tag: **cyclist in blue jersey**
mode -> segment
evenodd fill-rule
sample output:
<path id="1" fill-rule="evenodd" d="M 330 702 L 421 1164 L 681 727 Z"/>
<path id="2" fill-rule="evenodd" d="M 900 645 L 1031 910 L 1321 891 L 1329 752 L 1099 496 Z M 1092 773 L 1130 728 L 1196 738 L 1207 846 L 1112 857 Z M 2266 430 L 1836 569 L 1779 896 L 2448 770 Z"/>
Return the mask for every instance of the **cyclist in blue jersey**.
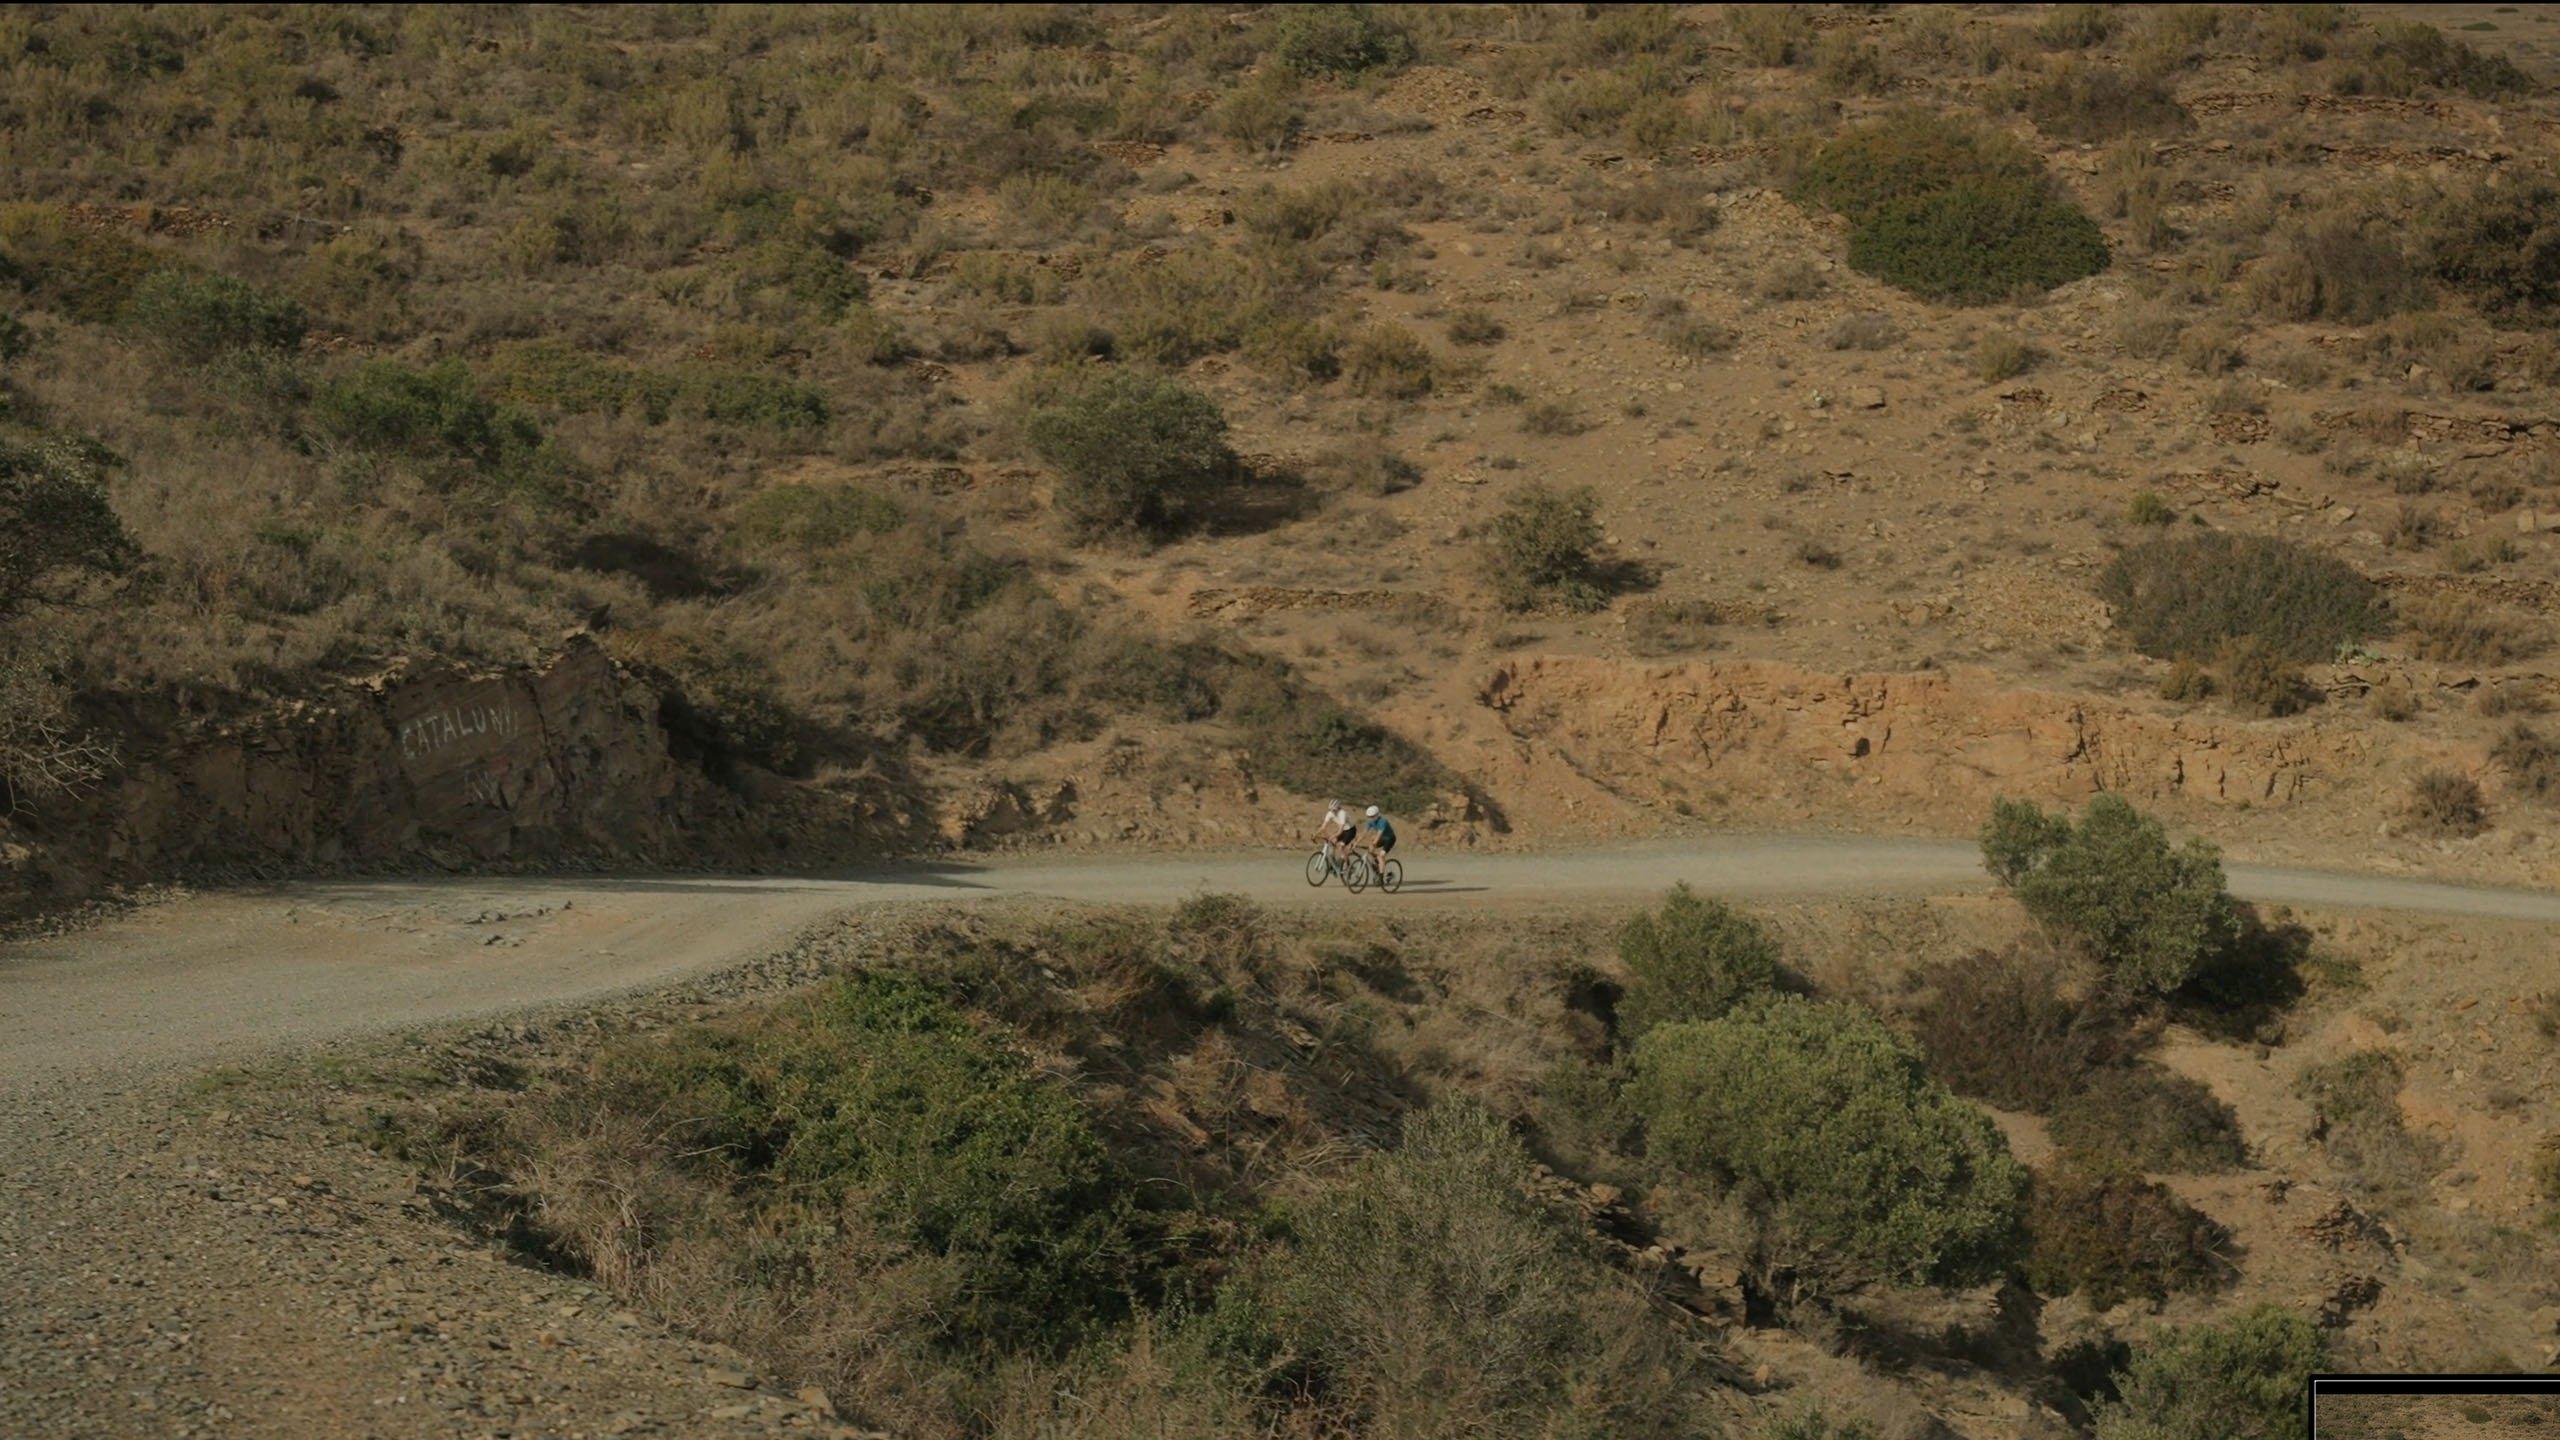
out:
<path id="1" fill-rule="evenodd" d="M 1396 845 L 1396 831 L 1377 805 L 1369 805 L 1365 811 L 1365 819 L 1361 826 L 1357 844 L 1360 849 L 1374 853 L 1375 861 L 1381 865 Z"/>

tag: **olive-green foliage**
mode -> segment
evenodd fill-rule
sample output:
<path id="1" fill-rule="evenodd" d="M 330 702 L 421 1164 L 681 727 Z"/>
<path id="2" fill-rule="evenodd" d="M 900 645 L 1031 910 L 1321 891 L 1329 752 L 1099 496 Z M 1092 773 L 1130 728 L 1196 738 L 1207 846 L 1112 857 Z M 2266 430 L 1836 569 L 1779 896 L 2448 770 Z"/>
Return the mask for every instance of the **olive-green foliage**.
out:
<path id="1" fill-rule="evenodd" d="M 946 1318 L 950 1337 L 1058 1344 L 1122 1308 L 1131 1275 L 1143 1266 L 1134 1203 L 1074 1098 L 997 1041 L 979 1033 L 939 995 L 909 976 L 865 972 L 745 1024 L 690 1028 L 611 1051 L 600 1061 L 598 1083 L 621 1104 L 666 1116 L 688 1161 L 755 1195 L 760 1210 L 778 1223 L 827 1224 L 846 1216 L 958 1263 L 965 1278 L 958 1309 Z"/>
<path id="2" fill-rule="evenodd" d="M 1875 1428 L 1861 1418 L 1834 1420 L 1820 1407 L 1809 1404 L 1780 1418 L 1758 1433 L 1757 1440 L 1877 1440 Z"/>
<path id="3" fill-rule="evenodd" d="M 2333 70 L 2332 87 L 2340 93 L 2406 96 L 2432 90 L 2450 90 L 2484 98 L 2531 90 L 2534 82 L 2527 72 L 2503 55 L 2486 54 L 2424 22 L 2378 19 L 2368 29 L 2352 36 Z"/>
<path id="4" fill-rule="evenodd" d="M 1782 995 L 1745 1005 L 1716 1020 L 1656 1026 L 1635 1048 L 1632 1102 L 1644 1119 L 1648 1156 L 1681 1175 L 1748 1186 L 1775 1210 L 1777 1243 L 1809 1271 L 1832 1271 L 1851 1281 L 1967 1283 L 1999 1273 L 2014 1257 L 2026 1179 L 1990 1118 L 1931 1079 L 1915 1051 L 1872 1014 L 1854 1005 Z"/>
<path id="5" fill-rule="evenodd" d="M 286 350 L 298 344 L 307 326 L 299 305 L 266 297 L 246 283 L 225 275 L 166 268 L 146 278 L 123 309 L 124 324 L 175 359 L 200 364 L 233 349 Z"/>
<path id="6" fill-rule="evenodd" d="M 2270 239 L 2267 252 L 2248 272 L 2243 285 L 2248 298 L 2263 312 L 2288 320 L 2325 320 L 2365 325 L 2424 303 L 2423 282 L 2386 225 L 2370 214 L 2344 212 L 2317 216 L 2287 226 Z M 2501 253 L 2494 262 L 2503 265 L 2512 257 Z M 2447 256 L 2437 251 L 2432 256 L 2440 266 Z"/>
<path id="7" fill-rule="evenodd" d="M 1372 70 L 1397 68 L 1413 58 L 1413 41 L 1404 30 L 1365 4 L 1296 4 L 1279 7 L 1271 32 L 1272 55 L 1284 68 L 1298 75 L 1349 78 Z"/>
<path id="8" fill-rule="evenodd" d="M 2074 62 L 2061 64 L 2026 90 L 2022 106 L 2041 132 L 2058 138 L 2094 143 L 2124 136 L 2174 133 L 2192 127 L 2192 118 L 2160 79 L 2107 66 Z"/>
<path id="9" fill-rule="evenodd" d="M 1588 486 L 1564 489 L 1533 481 L 1511 492 L 1490 523 L 1482 557 L 1486 572 L 1502 605 L 1517 611 L 1551 608 L 1574 612 L 1597 610 L 1607 603 L 1607 590 L 1597 552 L 1603 537 L 1597 518 L 1598 497 Z"/>
<path id="10" fill-rule="evenodd" d="M 889 534 L 906 521 L 898 504 L 860 485 L 783 482 L 763 489 L 740 504 L 733 520 L 739 535 L 756 543 L 786 545 L 808 552 L 824 551 L 867 537 Z"/>
<path id="11" fill-rule="evenodd" d="M 48 586 L 63 578 L 121 572 L 139 559 L 137 549 L 109 500 L 104 484 L 109 470 L 122 462 L 96 443 L 63 435 L 41 434 L 21 439 L 0 434 L 0 620 L 8 620 L 28 606 L 48 598 Z"/>
<path id="12" fill-rule="evenodd" d="M 2115 795 L 2100 795 L 2090 802 L 2076 825 L 2067 812 L 2048 814 L 2030 801 L 1998 799 L 1981 836 L 1986 867 L 2016 895 L 2034 919 L 2055 936 L 2087 950 L 2121 985 L 2164 995 L 2184 985 L 2237 938 L 2238 923 L 2215 846 L 2197 838 L 2173 847 L 2162 825 Z"/>
<path id="13" fill-rule="evenodd" d="M 325 434 L 357 449 L 469 470 L 496 481 L 536 479 L 547 461 L 540 428 L 524 413 L 497 404 L 482 394 L 468 369 L 454 360 L 423 369 L 377 359 L 322 384 L 312 398 L 312 416 Z"/>
<path id="14" fill-rule="evenodd" d="M 2060 1149 L 2149 1173 L 2214 1173 L 2238 1168 L 2247 1162 L 2247 1150 L 2233 1110 L 2199 1081 L 2148 1065 L 2127 1065 L 2098 1072 L 2052 1108 L 2048 1134 Z"/>
<path id="15" fill-rule="evenodd" d="M 1161 532 L 1175 525 L 1201 496 L 1234 473 L 1235 458 L 1227 443 L 1227 423 L 1214 401 L 1171 378 L 1117 369 L 1031 412 L 1026 428 L 1033 450 L 1058 473 L 1057 507 L 1073 528 L 1089 536 L 1121 531 Z"/>
<path id="16" fill-rule="evenodd" d="M 1367 796 L 1390 812 L 1410 813 L 1430 806 L 1458 787 L 1458 779 L 1404 737 L 1310 689 L 1273 663 L 1244 657 L 1232 664 L 1222 684 L 1221 714 L 1240 726 L 1251 763 L 1259 773 L 1298 795 Z"/>
<path id="17" fill-rule="evenodd" d="M 2295 1440 L 2302 1435 L 2308 1376 L 2320 1366 L 2325 1347 L 2320 1331 L 2309 1318 L 2274 1305 L 2261 1305 L 2227 1319 L 2168 1332 L 2136 1347 L 2131 1364 L 2117 1376 L 2119 1399 L 2099 1405 L 2094 1426 L 2098 1440 Z"/>
<path id="18" fill-rule="evenodd" d="M 1942 116 L 1907 111 L 1884 120 L 1842 131 L 1808 156 L 1792 178 L 1789 189 L 1798 200 L 1835 211 L 1857 224 L 1891 205 L 1920 199 L 1966 182 L 2029 181 L 2042 174 L 2035 156 L 2006 136 Z"/>
<path id="19" fill-rule="evenodd" d="M 1910 111 L 1837 134 L 1803 161 L 1790 181 L 1796 199 L 1835 210 L 1851 221 L 1849 259 L 1853 268 L 1930 298 L 1965 304 L 2012 298 L 2098 273 L 2109 261 L 2106 245 L 2093 220 L 2056 192 L 2033 156 L 2008 138 L 1940 116 Z"/>
<path id="20" fill-rule="evenodd" d="M 537 341 L 501 349 L 492 357 L 485 374 L 492 393 L 501 400 L 569 413 L 629 414 L 657 425 L 677 416 L 722 425 L 739 425 L 785 431 L 822 429 L 829 415 L 825 398 L 815 387 L 784 377 L 699 361 L 661 370 L 615 363 L 556 341 Z"/>
<path id="21" fill-rule="evenodd" d="M 1408 1117 L 1398 1148 L 1369 1158 L 1305 1209 L 1271 1286 L 1277 1331 L 1322 1374 L 1324 1387 L 1358 1415 L 1357 1433 L 1395 1440 L 1457 1435 L 1593 1435 L 1665 1437 L 1699 1434 L 1694 1368 L 1672 1333 L 1653 1321 L 1641 1292 L 1600 1259 L 1575 1220 L 1532 1198 L 1530 1157 L 1500 1119 L 1473 1102 L 1451 1100 Z"/>
<path id="22" fill-rule="evenodd" d="M 2453 188 L 2422 213 L 2414 254 L 2439 280 L 2494 314 L 2529 313 L 2560 304 L 2560 185 L 2546 175 L 2489 178 Z"/>
<path id="23" fill-rule="evenodd" d="M 1621 929 L 1617 949 L 1630 977 L 1618 1012 L 1622 1036 L 1631 1041 L 1658 1024 L 1716 1019 L 1744 999 L 1771 989 L 1778 979 L 1781 955 L 1776 940 L 1747 915 L 1717 900 L 1701 898 L 1684 884 L 1674 889 L 1657 911 L 1637 914 Z"/>
<path id="24" fill-rule="evenodd" d="M 2124 1018 L 2101 997 L 2067 994 L 2058 961 L 2040 949 L 2023 948 L 2002 952 L 1981 951 L 1930 967 L 1919 977 L 1929 989 L 1914 1016 L 1914 1031 L 1934 1073 L 1959 1092 L 2011 1108 L 2046 1113 L 2130 1054 L 2134 1043 Z"/>
<path id="25" fill-rule="evenodd" d="M 2173 1293 L 2211 1289 L 2229 1278 L 2232 1269 L 2220 1253 L 2228 1237 L 2220 1226 L 2161 1186 L 2127 1170 L 2066 1159 L 2035 1174 L 2027 1215 L 2026 1276 L 2033 1287 L 2048 1296 L 2079 1292 L 2094 1308 L 2107 1309 L 2130 1297 L 2158 1301 Z"/>
<path id="26" fill-rule="evenodd" d="M 2314 662 L 2331 659 L 2340 646 L 2369 638 L 2388 628 L 2388 611 L 2377 587 L 2344 562 L 2300 544 L 2270 537 L 2211 530 L 2143 541 L 2120 552 L 2098 578 L 2096 592 L 2115 609 L 2115 622 L 2141 652 L 2165 659 L 2214 657 L 2229 640 L 2254 636 L 2287 660 Z"/>
<path id="27" fill-rule="evenodd" d="M 1848 255 L 1851 267 L 1926 298 L 1965 304 L 2006 300 L 2041 292 L 2100 272 L 2110 257 L 2101 231 L 2083 210 L 2057 197 L 2040 181 L 1960 182 L 1944 190 L 1881 207 L 1852 233 Z"/>

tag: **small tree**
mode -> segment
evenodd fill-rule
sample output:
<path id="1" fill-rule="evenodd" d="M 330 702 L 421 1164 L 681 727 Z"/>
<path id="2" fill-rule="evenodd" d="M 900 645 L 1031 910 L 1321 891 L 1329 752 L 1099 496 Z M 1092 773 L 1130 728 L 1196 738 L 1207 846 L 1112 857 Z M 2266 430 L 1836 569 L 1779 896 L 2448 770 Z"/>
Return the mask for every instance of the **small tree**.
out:
<path id="1" fill-rule="evenodd" d="M 2160 993 L 2175 991 L 2238 936 L 2238 918 L 2226 889 L 2217 849 L 2200 839 L 2173 848 L 2162 825 L 2113 794 L 2092 799 L 2076 827 L 2067 813 L 2048 814 L 2029 801 L 1998 800 L 1981 838 L 1986 867 L 2017 896 L 2035 920 L 2059 938 L 2082 947 L 2126 985 Z"/>
<path id="2" fill-rule="evenodd" d="M 2099 1408 L 2094 1429 L 2099 1440 L 2292 1440 L 2303 1433 L 2303 1406 L 2307 1380 L 2325 1351 L 2321 1333 L 2308 1318 L 2273 1305 L 2262 1305 L 2226 1320 L 2169 1333 L 2138 1350 L 2130 1366 L 2117 1376 L 2120 1398 Z"/>
<path id="3" fill-rule="evenodd" d="M 1571 611 L 1595 611 L 1607 602 L 1596 552 L 1603 537 L 1596 518 L 1598 498 L 1588 486 L 1565 490 L 1533 481 L 1512 492 L 1491 522 L 1483 562 L 1498 599 L 1505 607 L 1520 611 L 1549 608 Z"/>
<path id="4" fill-rule="evenodd" d="M 1117 370 L 1031 413 L 1027 429 L 1033 450 L 1058 472 L 1057 505 L 1070 524 L 1085 536 L 1130 530 L 1156 532 L 1171 527 L 1200 492 L 1232 475 L 1236 459 L 1227 444 L 1228 424 L 1213 400 L 1169 378 Z"/>
<path id="5" fill-rule="evenodd" d="M 1774 939 L 1747 915 L 1719 901 L 1700 898 L 1685 884 L 1674 889 L 1658 911 L 1636 915 L 1620 930 L 1619 954 L 1629 973 L 1628 992 L 1619 1012 L 1623 1034 L 1631 1041 L 1658 1024 L 1716 1019 L 1744 999 L 1772 988 L 1779 974 L 1780 950 Z"/>
<path id="6" fill-rule="evenodd" d="M 123 571 L 136 558 L 137 550 L 108 499 L 103 480 L 118 458 L 94 443 L 54 435 L 30 444 L 0 438 L 0 621 L 45 598 L 49 584 L 67 576 Z"/>
<path id="7" fill-rule="evenodd" d="M 1659 1025 L 1636 1047 L 1633 1101 L 1646 1125 L 1647 1154 L 1686 1175 L 1751 1186 L 1776 1208 L 1775 1239 L 1793 1262 L 1807 1269 L 1828 1269 L 1845 1281 L 1971 1283 L 1998 1274 L 2016 1257 L 2026 1178 L 1989 1115 L 1955 1098 L 1929 1076 L 1912 1048 L 1863 1007 L 1783 995 L 1746 1005 L 1715 1021 Z"/>

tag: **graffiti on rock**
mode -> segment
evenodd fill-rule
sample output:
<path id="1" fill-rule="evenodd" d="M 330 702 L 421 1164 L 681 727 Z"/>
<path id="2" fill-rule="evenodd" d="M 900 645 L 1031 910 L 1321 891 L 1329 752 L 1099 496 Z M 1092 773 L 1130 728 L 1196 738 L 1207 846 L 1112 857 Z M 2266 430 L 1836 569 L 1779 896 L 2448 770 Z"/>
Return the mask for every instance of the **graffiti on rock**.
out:
<path id="1" fill-rule="evenodd" d="M 512 703 L 503 702 L 493 705 L 449 706 L 421 714 L 401 724 L 398 734 L 403 759 L 413 761 L 434 755 L 455 744 L 477 736 L 492 735 L 503 741 L 510 739 L 520 730 L 520 721 Z"/>

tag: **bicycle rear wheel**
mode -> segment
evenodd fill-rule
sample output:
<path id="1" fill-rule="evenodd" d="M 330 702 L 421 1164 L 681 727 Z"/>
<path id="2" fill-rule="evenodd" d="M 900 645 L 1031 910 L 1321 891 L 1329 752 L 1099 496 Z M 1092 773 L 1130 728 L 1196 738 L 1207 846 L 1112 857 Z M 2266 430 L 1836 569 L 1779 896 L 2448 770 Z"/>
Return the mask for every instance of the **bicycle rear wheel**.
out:
<path id="1" fill-rule="evenodd" d="M 1362 892 L 1370 882 L 1371 874 L 1366 857 L 1356 854 L 1342 868 L 1343 881 L 1347 889 L 1354 893 Z"/>
<path id="2" fill-rule="evenodd" d="M 1403 867 L 1400 860 L 1389 858 L 1383 864 L 1380 870 L 1378 881 L 1380 888 L 1387 893 L 1393 893 L 1400 889 L 1404 876 Z"/>
<path id="3" fill-rule="evenodd" d="M 1305 873 L 1307 883 L 1312 887 L 1321 887 L 1333 869 L 1328 856 L 1321 850 L 1312 853 L 1307 862 Z"/>

